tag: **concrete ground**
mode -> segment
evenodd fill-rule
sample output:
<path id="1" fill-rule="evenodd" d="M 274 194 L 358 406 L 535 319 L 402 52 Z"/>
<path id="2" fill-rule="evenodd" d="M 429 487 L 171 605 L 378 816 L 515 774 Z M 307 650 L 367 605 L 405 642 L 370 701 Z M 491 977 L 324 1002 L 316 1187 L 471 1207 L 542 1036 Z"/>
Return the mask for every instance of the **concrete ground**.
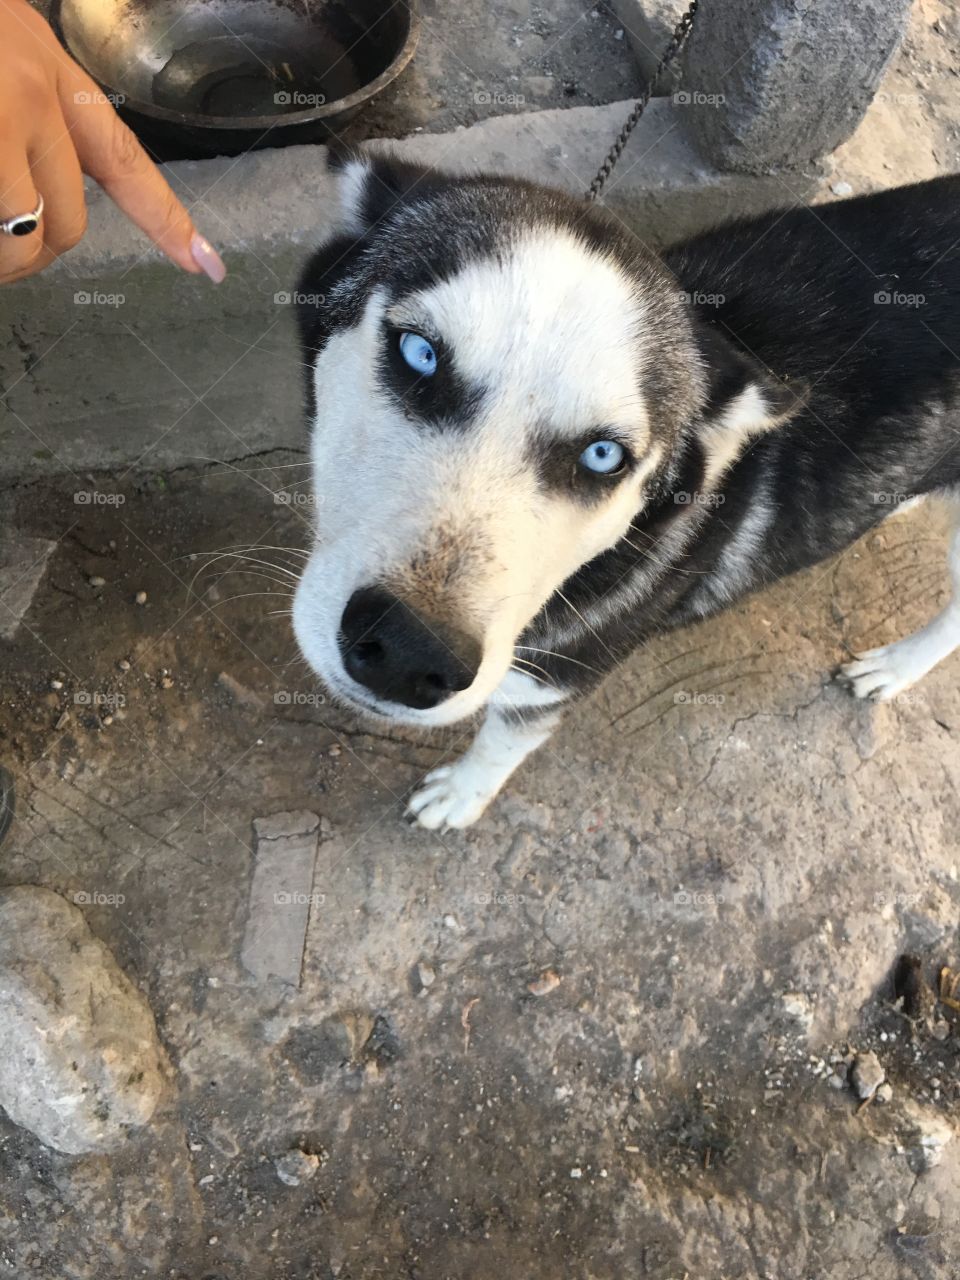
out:
<path id="1" fill-rule="evenodd" d="M 426 769 L 464 746 L 466 728 L 428 739 L 374 732 L 328 705 L 296 653 L 285 612 L 309 513 L 306 459 L 288 420 L 272 444 L 266 419 L 250 447 L 243 411 L 259 394 L 249 374 L 220 413 L 234 446 L 211 445 L 205 418 L 174 453 L 114 458 L 118 422 L 159 411 L 137 401 L 137 383 L 155 357 L 131 344 L 109 376 L 88 377 L 97 344 L 76 333 L 54 351 L 18 345 L 5 432 L 38 432 L 20 474 L 7 473 L 0 523 L 31 539 L 39 584 L 21 625 L 1 641 L 0 757 L 17 773 L 21 812 L 0 858 L 0 885 L 41 884 L 80 904 L 88 923 L 151 1004 L 170 1069 L 155 1118 L 113 1155 L 58 1155 L 0 1114 L 0 1276 L 188 1280 L 489 1280 L 490 1276 L 753 1280 L 956 1280 L 960 1263 L 960 1027 L 950 1004 L 912 1020 L 893 1004 L 897 957 L 912 951 L 932 984 L 942 965 L 960 966 L 960 660 L 955 656 L 892 706 L 860 706 L 829 678 L 847 654 L 920 626 L 945 599 L 944 520 L 933 507 L 896 518 L 843 555 L 703 625 L 648 645 L 579 709 L 473 830 L 439 837 L 400 822 L 405 796 Z M 889 180 L 958 167 L 950 62 L 926 5 L 887 86 Z M 290 812 L 317 815 L 320 837 L 306 910 L 262 889 L 263 819 Z M 43 365 L 67 358 L 83 385 L 83 425 L 49 450 Z M 851 1061 L 874 1052 L 891 1088 L 863 1107 L 846 1079 Z M 877 161 L 856 137 L 836 160 L 836 178 L 856 185 Z M 285 983 L 269 975 L 265 938 L 297 960 Z M 97 378 L 110 433 L 96 462 Z M 927 146 L 895 147 L 905 112 Z M 182 342 L 169 373 L 198 386 Z M 589 156 L 569 148 L 563 166 L 589 168 Z M 291 1151 L 309 1172 L 290 1179 Z"/>

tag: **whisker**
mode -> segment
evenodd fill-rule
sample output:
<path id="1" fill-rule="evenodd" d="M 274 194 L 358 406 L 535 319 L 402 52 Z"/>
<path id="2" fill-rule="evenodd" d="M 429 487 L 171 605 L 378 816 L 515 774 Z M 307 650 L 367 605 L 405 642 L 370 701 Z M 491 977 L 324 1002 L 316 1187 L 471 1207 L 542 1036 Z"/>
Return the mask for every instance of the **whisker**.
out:
<path id="1" fill-rule="evenodd" d="M 596 676 L 602 674 L 587 664 L 579 660 L 558 652 L 534 647 L 526 645 L 516 645 L 515 648 L 524 649 L 577 665 L 589 671 Z"/>

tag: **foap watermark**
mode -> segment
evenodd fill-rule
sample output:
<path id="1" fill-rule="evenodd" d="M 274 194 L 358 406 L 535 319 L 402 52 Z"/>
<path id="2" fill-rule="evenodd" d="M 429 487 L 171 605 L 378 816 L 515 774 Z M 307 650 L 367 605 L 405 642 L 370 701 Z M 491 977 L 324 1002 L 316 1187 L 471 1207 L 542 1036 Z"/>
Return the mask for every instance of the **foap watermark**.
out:
<path id="1" fill-rule="evenodd" d="M 911 892 L 894 892 L 888 893 L 880 891 L 874 893 L 874 905 L 876 909 L 883 909 L 889 906 L 895 909 L 913 909 L 919 906 L 922 900 L 922 895 L 919 891 Z"/>
<path id="2" fill-rule="evenodd" d="M 674 705 L 693 706 L 715 706 L 724 705 L 727 696 L 723 693 L 682 690 L 674 693 L 673 698 Z"/>
<path id="3" fill-rule="evenodd" d="M 115 92 L 105 93 L 99 90 L 82 90 L 73 94 L 73 102 L 79 105 L 108 104 L 114 107 L 122 106 L 126 101 L 126 94 Z"/>
<path id="4" fill-rule="evenodd" d="M 875 94 L 874 101 L 902 107 L 915 107 L 923 105 L 926 100 L 924 95 L 917 93 L 895 93 L 882 90 Z"/>
<path id="5" fill-rule="evenodd" d="M 673 496 L 674 504 L 679 505 L 688 505 L 715 508 L 723 506 L 725 502 L 725 495 L 720 493 L 693 491 L 678 491 Z"/>
<path id="6" fill-rule="evenodd" d="M 497 89 L 499 90 L 479 91 L 473 95 L 473 100 L 476 105 L 487 106 L 523 106 L 526 100 L 524 94 Z"/>
<path id="7" fill-rule="evenodd" d="M 75 292 L 73 296 L 74 305 L 88 305 L 92 306 L 117 307 L 124 305 L 126 299 L 123 293 L 105 293 L 98 290 L 89 291 L 81 290 Z"/>
<path id="8" fill-rule="evenodd" d="M 709 293 L 697 291 L 691 293 L 682 290 L 678 295 L 678 300 L 683 304 L 705 307 L 719 308 L 725 304 L 726 298 L 723 293 Z"/>
<path id="9" fill-rule="evenodd" d="M 125 895 L 121 893 L 108 894 L 97 891 L 77 891 L 72 895 L 72 899 L 75 904 L 81 906 L 87 905 L 104 906 L 116 906 L 124 904 L 126 900 Z"/>
<path id="10" fill-rule="evenodd" d="M 874 491 L 870 497 L 874 505 L 887 506 L 899 506 L 912 501 L 917 495 L 901 491 Z"/>
<path id="11" fill-rule="evenodd" d="M 879 305 L 886 305 L 901 306 L 916 309 L 925 305 L 926 299 L 924 294 L 895 291 L 879 290 L 874 295 L 874 304 Z"/>
<path id="12" fill-rule="evenodd" d="M 308 93 L 297 90 L 279 90 L 272 96 L 275 105 L 300 109 L 309 109 L 325 105 L 327 101 L 326 95 L 318 93 Z"/>
<path id="13" fill-rule="evenodd" d="M 318 707 L 324 705 L 326 701 L 325 696 L 319 693 L 296 690 L 280 690 L 275 693 L 273 699 L 275 706 L 305 706 Z"/>
<path id="14" fill-rule="evenodd" d="M 73 695 L 73 701 L 76 706 L 102 707 L 112 711 L 125 706 L 126 701 L 125 695 L 118 692 L 110 692 L 79 690 Z"/>
<path id="15" fill-rule="evenodd" d="M 681 106 L 697 106 L 718 107 L 724 104 L 726 100 L 722 93 L 705 93 L 693 90 L 679 90 L 673 94 L 674 104 Z"/>
<path id="16" fill-rule="evenodd" d="M 279 490 L 274 492 L 274 504 L 295 507 L 316 507 L 322 505 L 324 501 L 324 496 L 315 494 L 311 492 L 301 492 L 294 490 Z"/>
<path id="17" fill-rule="evenodd" d="M 279 291 L 273 295 L 274 305 L 322 306 L 325 302 L 325 295 L 321 293 L 307 293 L 296 290 L 292 291 Z"/>
<path id="18" fill-rule="evenodd" d="M 75 505 L 106 506 L 122 506 L 126 501 L 126 496 L 122 494 L 105 492 L 96 490 L 83 490 L 74 492 L 73 501 Z"/>
<path id="19" fill-rule="evenodd" d="M 307 906 L 312 907 L 325 905 L 326 900 L 326 894 L 321 892 L 313 892 L 307 893 L 300 891 L 280 891 L 273 894 L 273 904 L 280 906 Z"/>
<path id="20" fill-rule="evenodd" d="M 724 905 L 725 898 L 723 894 L 710 891 L 680 889 L 673 894 L 673 901 L 675 906 L 696 910 Z"/>
<path id="21" fill-rule="evenodd" d="M 480 891 L 475 894 L 473 901 L 476 905 L 509 908 L 522 907 L 526 902 L 526 895 L 509 892 L 485 891 Z"/>

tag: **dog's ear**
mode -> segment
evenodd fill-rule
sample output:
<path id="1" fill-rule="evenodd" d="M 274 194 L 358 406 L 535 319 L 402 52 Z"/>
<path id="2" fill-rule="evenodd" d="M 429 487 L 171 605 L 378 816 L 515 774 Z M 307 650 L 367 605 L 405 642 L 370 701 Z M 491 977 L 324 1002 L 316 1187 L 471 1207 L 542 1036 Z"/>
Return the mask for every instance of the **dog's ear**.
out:
<path id="1" fill-rule="evenodd" d="M 328 154 L 328 166 L 339 180 L 341 207 L 347 230 L 357 236 L 364 236 L 400 205 L 437 189 L 449 180 L 433 169 L 403 161 L 384 153 L 378 154 L 346 148 L 331 148 Z"/>
<path id="2" fill-rule="evenodd" d="M 699 435 L 705 451 L 708 480 L 716 479 L 741 454 L 750 439 L 766 433 L 792 418 L 804 404 L 805 390 L 781 378 L 736 344 L 733 338 L 714 325 L 700 324 L 697 329 L 697 339 L 706 380 L 707 400 L 702 414 Z"/>

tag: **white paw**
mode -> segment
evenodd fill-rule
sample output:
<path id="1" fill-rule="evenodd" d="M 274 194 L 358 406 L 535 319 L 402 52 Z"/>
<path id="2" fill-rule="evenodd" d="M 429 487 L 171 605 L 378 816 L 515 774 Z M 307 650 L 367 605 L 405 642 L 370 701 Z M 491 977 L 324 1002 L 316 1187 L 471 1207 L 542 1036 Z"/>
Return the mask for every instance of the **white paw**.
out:
<path id="1" fill-rule="evenodd" d="M 907 689 L 930 668 L 911 645 L 909 639 L 865 652 L 840 668 L 839 677 L 848 682 L 854 695 L 859 698 L 868 698 L 874 701 L 888 701 Z"/>
<path id="2" fill-rule="evenodd" d="M 451 765 L 440 766 L 429 773 L 408 803 L 407 812 L 421 826 L 428 829 L 462 828 L 470 825 L 479 818 L 499 788 L 491 788 L 489 774 L 465 757 Z"/>

